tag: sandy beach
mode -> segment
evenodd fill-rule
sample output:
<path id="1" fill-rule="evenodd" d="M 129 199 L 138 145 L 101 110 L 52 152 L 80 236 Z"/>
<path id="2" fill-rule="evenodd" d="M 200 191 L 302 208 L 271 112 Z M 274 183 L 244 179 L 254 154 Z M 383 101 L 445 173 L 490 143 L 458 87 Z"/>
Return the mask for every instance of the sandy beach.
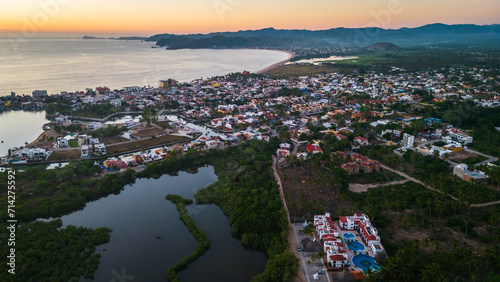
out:
<path id="1" fill-rule="evenodd" d="M 289 62 L 290 62 L 291 59 L 295 57 L 295 53 L 290 51 L 282 51 L 280 52 L 285 52 L 289 54 L 290 56 L 288 59 L 281 61 L 272 65 L 257 72 L 258 74 L 262 74 L 267 72 L 280 66 L 284 65 Z"/>

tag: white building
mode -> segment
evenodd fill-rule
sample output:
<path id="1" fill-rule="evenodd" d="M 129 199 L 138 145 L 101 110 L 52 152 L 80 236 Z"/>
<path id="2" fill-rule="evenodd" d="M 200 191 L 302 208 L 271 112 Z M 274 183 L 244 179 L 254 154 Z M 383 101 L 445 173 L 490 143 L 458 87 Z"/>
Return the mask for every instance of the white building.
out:
<path id="1" fill-rule="evenodd" d="M 89 146 L 87 145 L 82 145 L 81 148 L 81 158 L 89 157 Z"/>
<path id="2" fill-rule="evenodd" d="M 462 143 L 465 145 L 466 144 L 472 143 L 473 139 L 473 137 L 463 134 L 457 133 L 453 133 L 449 135 L 449 139 L 450 138 L 455 141 Z"/>
<path id="3" fill-rule="evenodd" d="M 58 149 L 59 148 L 65 148 L 69 147 L 69 144 L 67 139 L 60 137 L 58 137 L 57 142 Z"/>
<path id="4" fill-rule="evenodd" d="M 368 216 L 364 214 L 359 215 L 355 214 L 352 216 L 339 216 L 339 226 L 344 229 L 351 230 L 357 230 L 359 234 L 365 245 L 366 245 L 375 253 L 383 252 L 383 248 L 380 242 L 380 238 L 378 235 L 378 230 L 372 225 L 370 220 Z"/>
<path id="5" fill-rule="evenodd" d="M 219 143 L 218 141 L 212 140 L 208 140 L 210 141 L 206 141 L 206 145 L 208 149 L 212 149 L 217 148 L 217 147 Z"/>
<path id="6" fill-rule="evenodd" d="M 106 153 L 106 148 L 104 144 L 102 143 L 98 143 L 100 144 L 88 145 L 82 145 L 81 148 L 81 158 L 84 158 L 88 157 L 92 154 L 101 155 L 105 155 Z"/>
<path id="7" fill-rule="evenodd" d="M 55 118 L 55 122 L 58 123 L 63 123 L 69 120 L 69 117 L 67 116 L 59 116 Z"/>
<path id="8" fill-rule="evenodd" d="M 122 105 L 122 101 L 119 99 L 113 99 L 109 101 L 110 104 L 115 107 L 120 107 Z"/>
<path id="9" fill-rule="evenodd" d="M 96 130 L 102 127 L 103 126 L 101 122 L 91 122 L 87 124 L 87 129 L 92 131 L 95 130 Z"/>
<path id="10" fill-rule="evenodd" d="M 50 155 L 50 151 L 45 150 L 47 149 L 37 148 L 32 148 L 28 149 L 24 149 L 16 152 L 17 157 L 20 158 L 27 158 L 28 160 L 37 161 L 41 161 L 46 160 L 46 158 Z"/>
<path id="11" fill-rule="evenodd" d="M 455 166 L 453 170 L 453 174 L 462 179 L 467 181 L 471 181 L 472 179 L 477 180 L 484 180 L 489 177 L 482 171 L 474 170 L 475 171 L 469 170 L 467 165 L 463 163 L 459 164 L 459 165 Z"/>
<path id="12" fill-rule="evenodd" d="M 122 137 L 130 140 L 134 140 L 134 135 L 132 130 L 128 130 L 128 131 L 123 132 L 121 136 Z"/>
<path id="13" fill-rule="evenodd" d="M 404 133 L 403 136 L 402 142 L 402 146 L 405 147 L 413 148 L 413 147 L 415 136 L 411 135 L 407 133 Z"/>
<path id="14" fill-rule="evenodd" d="M 105 143 L 98 143 L 100 144 L 96 144 L 94 148 L 94 152 L 95 152 L 101 155 L 105 155 L 106 153 L 106 148 L 104 144 Z"/>
<path id="15" fill-rule="evenodd" d="M 32 96 L 35 97 L 44 97 L 48 96 L 47 91 L 48 90 L 35 90 L 32 92 Z"/>

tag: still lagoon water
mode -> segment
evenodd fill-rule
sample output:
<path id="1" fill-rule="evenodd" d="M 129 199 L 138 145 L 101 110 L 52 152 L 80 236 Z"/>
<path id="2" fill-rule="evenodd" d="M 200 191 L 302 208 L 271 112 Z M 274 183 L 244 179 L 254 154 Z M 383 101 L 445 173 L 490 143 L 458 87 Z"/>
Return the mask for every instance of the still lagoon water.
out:
<path id="1" fill-rule="evenodd" d="M 43 131 L 43 124 L 50 122 L 46 118 L 45 111 L 34 112 L 20 111 L 10 111 L 6 112 L 0 112 L 0 156 L 6 156 L 9 148 L 24 146 L 25 142 L 30 143 L 36 139 Z"/>
<path id="2" fill-rule="evenodd" d="M 134 184 L 126 186 L 122 192 L 87 204 L 84 209 L 62 217 L 63 224 L 96 228 L 105 226 L 112 229 L 109 243 L 98 246 L 98 252 L 102 255 L 95 276 L 96 281 L 120 281 L 115 275 L 123 273 L 129 276 L 135 276 L 134 281 L 165 281 L 166 269 L 189 254 L 195 249 L 197 242 L 180 220 L 175 205 L 165 199 L 165 194 L 175 194 L 191 199 L 196 191 L 218 180 L 212 166 L 206 166 L 187 172 L 182 171 L 173 176 L 165 175 L 157 179 L 138 179 Z M 216 205 L 191 205 L 187 207 L 189 214 L 194 220 L 209 236 L 211 244 L 209 250 L 201 257 L 178 275 L 181 281 L 247 281 L 264 270 L 267 259 L 264 253 L 244 249 L 239 241 L 231 236 L 228 219 Z"/>

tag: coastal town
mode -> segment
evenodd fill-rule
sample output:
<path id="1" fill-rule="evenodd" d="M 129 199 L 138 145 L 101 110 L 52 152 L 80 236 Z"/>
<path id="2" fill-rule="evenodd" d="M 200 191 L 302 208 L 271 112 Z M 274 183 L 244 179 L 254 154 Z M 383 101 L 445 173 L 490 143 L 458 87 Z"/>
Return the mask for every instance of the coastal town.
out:
<path id="1" fill-rule="evenodd" d="M 0 219 L 3 265 L 0 281 L 48 281 L 293 282 L 500 282 L 500 1 L 379 1 L 241 1 L 225 0 L 203 1 L 28 1 L 2 0 L 0 7 L 0 195 Z"/>
<path id="2" fill-rule="evenodd" d="M 275 79 L 262 75 L 256 75 L 246 72 L 208 79 L 200 79 L 187 83 L 179 83 L 172 79 L 161 81 L 158 88 L 137 86 L 111 90 L 106 87 L 48 95 L 47 91 L 39 90 L 33 91 L 32 95 L 2 97 L 1 110 L 37 110 L 46 109 L 53 122 L 43 129 L 59 131 L 51 134 L 50 142 L 32 143 L 25 147 L 19 146 L 9 151 L 9 157 L 2 162 L 53 161 L 65 161 L 75 158 L 103 157 L 111 153 L 105 148 L 124 141 L 137 142 L 142 138 L 153 138 L 171 134 L 190 138 L 201 132 L 188 126 L 185 121 L 201 123 L 215 132 L 210 137 L 204 136 L 176 147 L 185 151 L 189 148 L 210 149 L 248 139 L 268 139 L 286 131 L 286 138 L 304 146 L 296 155 L 300 158 L 306 158 L 308 154 L 321 153 L 321 137 L 330 134 L 341 140 L 346 139 L 352 149 L 368 146 L 373 142 L 401 142 L 400 154 L 409 148 L 417 150 L 423 154 L 432 154 L 436 152 L 442 157 L 459 151 L 474 139 L 465 131 L 453 126 L 453 117 L 446 117 L 447 122 L 425 114 L 441 103 L 464 101 L 483 107 L 500 107 L 500 96 L 493 90 L 497 88 L 495 77 L 488 76 L 490 69 L 455 69 L 410 73 L 395 67 L 390 74 L 343 75 L 335 73 L 326 75 L 304 76 L 291 79 Z M 135 117 L 142 114 L 140 121 L 132 118 L 119 124 L 106 122 L 106 118 L 77 117 L 82 113 L 90 112 L 103 107 L 117 113 L 135 113 Z M 93 136 L 85 133 L 100 134 L 101 140 L 106 127 L 118 127 L 113 141 L 100 142 L 99 136 Z M 71 149 L 80 151 L 68 157 L 50 158 L 51 153 Z M 360 170 L 355 163 L 350 162 L 343 165 L 350 175 Z M 283 158 L 290 154 L 289 148 L 280 148 L 279 153 Z M 55 102 L 65 101 L 66 108 L 55 109 Z M 432 145 L 439 139 L 445 143 L 440 146 Z M 324 130 L 311 131 L 310 125 Z M 404 110 L 413 107 L 413 112 Z M 153 154 L 153 159 L 162 157 Z M 139 133 L 150 130 L 145 135 Z M 419 112 L 423 115 L 416 115 L 412 113 Z"/>
<path id="3" fill-rule="evenodd" d="M 436 109 L 460 103 L 469 107 L 494 108 L 500 106 L 500 95 L 497 91 L 499 78 L 490 69 L 460 68 L 441 69 L 423 72 L 410 72 L 394 67 L 390 73 L 345 74 L 335 73 L 299 77 L 288 79 L 244 72 L 180 83 L 173 79 L 159 81 L 159 87 L 126 87 L 112 90 L 106 87 L 50 95 L 44 90 L 33 91 L 32 95 L 0 97 L 0 110 L 45 110 L 51 122 L 43 126 L 44 133 L 34 142 L 9 149 L 7 156 L 2 157 L 2 166 L 59 163 L 77 160 L 93 160 L 103 168 L 100 176 L 129 169 L 140 171 L 152 163 L 185 154 L 191 150 L 201 151 L 226 148 L 253 139 L 268 141 L 272 138 L 279 138 L 281 143 L 275 154 L 276 168 L 282 168 L 281 179 L 286 179 L 285 169 L 291 169 L 299 163 L 313 160 L 321 155 L 325 155 L 319 163 L 325 170 L 342 169 L 349 178 L 388 173 L 381 159 L 363 154 L 364 150 L 375 146 L 389 148 L 394 156 L 413 158 L 413 154 L 436 157 L 449 163 L 455 176 L 465 181 L 498 182 L 498 174 L 489 176 L 491 169 L 499 166 L 497 157 L 481 152 L 482 147 L 477 147 L 471 130 L 462 129 L 456 115 L 446 112 L 438 118 Z M 341 215 L 336 219 L 329 212 L 313 215 L 308 211 L 305 224 L 296 224 L 298 212 L 294 212 L 295 238 L 305 274 L 314 280 L 320 280 L 326 272 L 332 272 L 337 276 L 362 277 L 366 273 L 380 270 L 377 261 L 388 257 L 377 230 L 367 214 Z M 321 254 L 320 262 L 307 266 L 305 260 L 317 253 Z M 307 218 L 311 219 L 314 231 L 309 237 L 302 233 L 309 228 Z M 485 124 L 483 129 L 500 131 L 494 124 Z M 309 178 L 298 183 L 308 186 Z M 293 205 L 293 200 L 287 199 L 289 205 Z M 398 163 L 389 164 L 397 169 Z"/>

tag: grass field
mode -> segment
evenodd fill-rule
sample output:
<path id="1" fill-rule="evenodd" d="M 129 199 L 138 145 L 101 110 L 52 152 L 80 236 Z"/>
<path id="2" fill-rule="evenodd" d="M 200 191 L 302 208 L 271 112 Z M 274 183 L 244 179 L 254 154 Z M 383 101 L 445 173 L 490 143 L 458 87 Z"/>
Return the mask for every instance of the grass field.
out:
<path id="1" fill-rule="evenodd" d="M 320 66 L 309 64 L 290 64 L 288 65 L 284 65 L 270 70 L 265 73 L 275 77 L 285 77 L 295 76 L 310 75 L 326 73 L 330 73 L 340 71 L 337 67 L 332 65 Z"/>
<path id="2" fill-rule="evenodd" d="M 145 139 L 118 145 L 111 145 L 107 147 L 108 154 L 112 154 L 124 152 L 134 150 L 139 150 L 150 147 L 155 146 L 159 146 L 170 143 L 184 141 L 189 140 L 189 138 L 180 136 L 167 135 L 159 137 L 150 139 Z"/>
<path id="3" fill-rule="evenodd" d="M 121 153 L 136 150 L 141 150 L 144 148 L 146 148 L 165 145 L 177 142 L 189 140 L 189 138 L 180 136 L 168 135 L 150 139 L 145 139 L 127 143 L 116 145 L 111 145 L 107 146 L 107 153 L 108 155 Z M 51 161 L 56 161 L 69 160 L 80 159 L 81 152 L 80 148 L 76 148 L 71 150 L 67 150 L 53 151 L 47 160 Z"/>
<path id="4" fill-rule="evenodd" d="M 302 64 L 293 64 L 281 66 L 266 72 L 272 76 L 283 77 L 302 75 L 307 75 L 338 72 L 358 72 L 363 73 L 367 71 L 376 71 L 385 72 L 389 71 L 394 67 L 402 68 L 408 71 L 414 71 L 423 70 L 431 68 L 446 68 L 456 66 L 469 66 L 476 67 L 480 66 L 491 67 L 500 67 L 500 60 L 498 56 L 498 51 L 484 51 L 484 53 L 472 55 L 471 50 L 444 48 L 425 49 L 406 49 L 398 51 L 361 51 L 357 53 L 348 54 L 351 56 L 357 56 L 358 58 L 346 60 L 325 61 L 322 65 Z"/>
<path id="5" fill-rule="evenodd" d="M 81 145 L 79 145 L 77 140 L 69 140 L 68 143 L 70 147 L 78 147 Z"/>

